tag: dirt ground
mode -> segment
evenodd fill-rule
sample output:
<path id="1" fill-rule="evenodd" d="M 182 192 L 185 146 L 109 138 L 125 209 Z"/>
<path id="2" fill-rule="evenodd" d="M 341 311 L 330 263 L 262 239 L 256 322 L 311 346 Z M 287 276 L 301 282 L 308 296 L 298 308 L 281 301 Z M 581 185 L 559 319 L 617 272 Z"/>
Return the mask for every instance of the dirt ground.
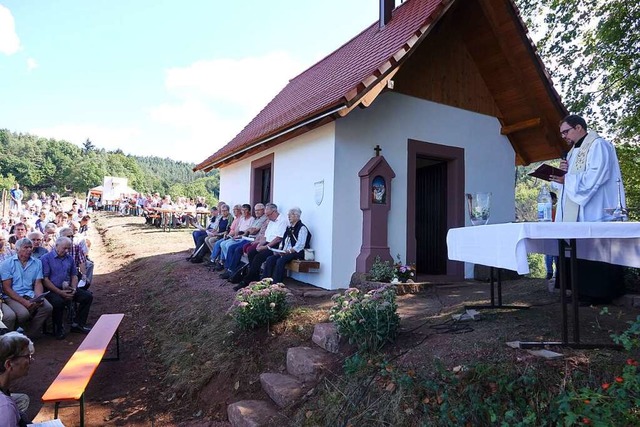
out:
<path id="1" fill-rule="evenodd" d="M 174 324 L 151 324 L 144 316 L 143 295 L 163 283 L 162 279 L 168 274 L 178 279 L 181 286 L 211 299 L 214 306 L 229 307 L 235 293 L 204 266 L 188 263 L 184 260 L 193 244 L 190 232 L 179 230 L 168 232 L 144 225 L 143 218 L 121 217 L 111 213 L 98 213 L 90 237 L 92 242 L 91 257 L 97 266 L 93 286 L 94 300 L 89 321 L 94 322 L 102 313 L 126 313 L 121 329 L 121 361 L 101 363 L 86 391 L 86 425 L 169 426 L 179 425 L 200 426 L 226 425 L 226 405 L 257 392 L 256 398 L 264 398 L 259 392 L 258 372 L 251 372 L 253 388 L 240 394 L 234 391 L 234 373 L 212 379 L 197 398 L 189 401 L 177 399 L 164 389 L 162 364 L 149 337 L 150 328 L 181 328 Z M 487 283 L 471 282 L 426 286 L 420 293 L 403 295 L 398 298 L 400 315 L 402 319 L 399 340 L 389 351 L 398 354 L 402 363 L 425 367 L 434 359 L 441 359 L 448 367 L 496 357 L 519 358 L 535 357 L 523 350 L 514 350 L 505 345 L 506 341 L 558 340 L 560 336 L 560 306 L 558 294 L 549 294 L 542 280 L 522 279 L 504 283 L 504 304 L 526 304 L 530 309 L 481 311 L 480 320 L 450 324 L 451 315 L 463 313 L 465 304 L 488 301 L 489 289 Z M 53 419 L 53 404 L 42 405 L 40 398 L 81 342 L 83 335 L 69 334 L 63 342 L 46 335 L 35 340 L 36 356 L 29 374 L 15 385 L 14 391 L 30 394 L 32 402 L 28 414 L 38 420 Z M 604 313 L 601 306 L 580 308 L 581 338 L 582 342 L 611 342 L 610 333 L 621 333 L 640 312 L 637 308 L 610 306 Z M 318 320 L 323 319 L 330 304 L 329 296 L 305 296 L 304 292 L 312 288 L 293 281 L 286 284 L 295 289 L 296 303 L 320 310 Z M 59 416 L 67 426 L 79 425 L 78 406 L 62 408 Z M 295 340 L 269 337 L 269 351 L 284 354 Z M 564 349 L 560 352 L 565 356 L 588 355 L 590 351 Z M 610 350 L 591 350 L 622 358 L 623 354 Z M 247 340 L 245 345 L 267 345 L 263 343 Z M 171 300 L 161 302 L 171 307 Z"/>

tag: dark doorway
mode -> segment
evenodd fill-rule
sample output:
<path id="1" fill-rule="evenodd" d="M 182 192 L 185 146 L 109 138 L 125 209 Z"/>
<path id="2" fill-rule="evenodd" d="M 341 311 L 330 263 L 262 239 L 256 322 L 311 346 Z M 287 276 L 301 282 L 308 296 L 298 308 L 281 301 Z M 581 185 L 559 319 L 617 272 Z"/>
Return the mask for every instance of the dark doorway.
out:
<path id="1" fill-rule="evenodd" d="M 415 214 L 416 238 L 417 243 L 416 250 L 416 266 L 418 274 L 442 275 L 447 273 L 447 250 L 446 241 L 448 212 L 447 207 L 447 162 L 442 160 L 420 157 L 416 158 L 416 192 L 415 196 L 416 204 Z"/>
<path id="2" fill-rule="evenodd" d="M 260 202 L 264 204 L 272 202 L 270 197 L 271 193 L 271 165 L 266 166 L 257 171 L 260 175 L 261 181 L 261 198 Z"/>
<path id="3" fill-rule="evenodd" d="M 251 168 L 251 187 L 250 191 L 251 197 L 251 204 L 262 203 L 264 204 L 272 202 L 273 188 L 273 176 L 274 154 L 271 154 L 256 160 L 252 161 Z"/>
<path id="4" fill-rule="evenodd" d="M 446 243 L 446 236 L 449 229 L 464 226 L 464 188 L 465 183 L 464 162 L 464 149 L 456 147 L 409 139 L 408 143 L 407 174 L 407 262 L 416 264 L 419 281 L 447 282 L 462 279 L 464 275 L 464 263 L 449 260 Z"/>

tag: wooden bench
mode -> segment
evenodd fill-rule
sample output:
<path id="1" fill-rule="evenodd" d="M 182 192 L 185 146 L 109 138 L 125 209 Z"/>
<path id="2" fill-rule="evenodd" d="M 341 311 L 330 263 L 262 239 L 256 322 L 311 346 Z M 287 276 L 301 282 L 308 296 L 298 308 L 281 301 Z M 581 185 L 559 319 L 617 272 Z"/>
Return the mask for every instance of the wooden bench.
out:
<path id="1" fill-rule="evenodd" d="M 80 401 L 80 427 L 84 426 L 84 393 L 88 383 L 102 360 L 119 360 L 120 355 L 119 348 L 119 337 L 118 328 L 125 314 L 103 314 L 99 319 L 42 397 L 44 403 L 55 402 L 54 418 L 58 418 L 58 410 L 62 401 Z M 103 358 L 107 348 L 115 334 L 116 340 L 116 358 Z"/>
<path id="2" fill-rule="evenodd" d="M 320 263 L 316 261 L 294 260 L 285 265 L 285 269 L 291 272 L 310 273 L 317 273 L 320 267 Z"/>

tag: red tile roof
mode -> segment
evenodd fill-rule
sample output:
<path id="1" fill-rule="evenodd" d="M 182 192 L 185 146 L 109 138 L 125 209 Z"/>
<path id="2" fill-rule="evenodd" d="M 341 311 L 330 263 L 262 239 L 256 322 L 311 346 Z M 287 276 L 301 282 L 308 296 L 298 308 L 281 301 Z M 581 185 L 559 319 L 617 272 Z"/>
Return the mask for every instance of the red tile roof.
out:
<path id="1" fill-rule="evenodd" d="M 451 0 L 408 0 L 393 11 L 392 20 L 381 30 L 377 21 L 338 49 L 290 81 L 287 85 L 235 138 L 214 154 L 196 166 L 196 170 L 209 169 L 227 157 L 280 132 L 341 105 L 347 105 L 363 93 L 380 74 L 379 69 L 383 69 L 388 62 L 395 64 L 394 56 L 400 52 L 404 54 L 415 42 L 424 30 L 425 25 L 436 20 Z"/>

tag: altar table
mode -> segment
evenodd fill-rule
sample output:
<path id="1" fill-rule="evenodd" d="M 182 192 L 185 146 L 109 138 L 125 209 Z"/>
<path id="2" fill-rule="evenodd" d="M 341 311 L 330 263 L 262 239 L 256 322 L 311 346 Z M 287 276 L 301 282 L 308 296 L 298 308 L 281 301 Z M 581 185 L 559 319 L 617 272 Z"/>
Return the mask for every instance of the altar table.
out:
<path id="1" fill-rule="evenodd" d="M 571 223 L 553 222 L 540 222 L 536 223 L 509 223 L 467 227 L 450 229 L 447 236 L 448 253 L 449 259 L 517 271 L 521 275 L 529 272 L 527 253 L 539 253 L 559 256 L 557 276 L 561 286 L 563 327 L 561 345 L 573 344 L 574 348 L 580 346 L 579 334 L 578 297 L 579 284 L 575 279 L 576 258 L 591 260 L 632 267 L 640 267 L 640 222 L 575 222 Z M 570 273 L 573 295 L 573 342 L 568 341 L 565 289 L 564 259 L 568 251 L 571 258 Z"/>

